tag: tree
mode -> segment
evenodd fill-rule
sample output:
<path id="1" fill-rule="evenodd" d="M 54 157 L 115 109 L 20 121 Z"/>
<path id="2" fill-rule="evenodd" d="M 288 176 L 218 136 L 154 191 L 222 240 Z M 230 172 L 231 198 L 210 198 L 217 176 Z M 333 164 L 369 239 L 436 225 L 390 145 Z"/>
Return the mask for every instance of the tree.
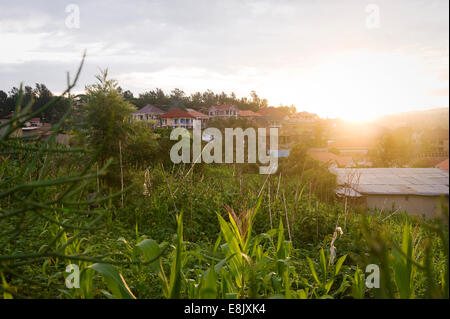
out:
<path id="1" fill-rule="evenodd" d="M 8 94 L 5 92 L 1 90 L 0 91 L 0 116 L 5 116 L 9 114 L 10 112 L 9 108 L 7 104 Z"/>
<path id="2" fill-rule="evenodd" d="M 80 110 L 81 114 L 76 131 L 79 141 L 83 141 L 90 150 L 95 151 L 99 151 L 98 158 L 99 164 L 102 165 L 110 158 L 118 158 L 119 154 L 119 142 L 125 145 L 127 141 L 127 137 L 133 127 L 129 120 L 130 115 L 136 108 L 125 100 L 122 95 L 118 90 L 118 85 L 116 81 L 108 78 L 108 70 L 106 69 L 96 76 L 97 83 L 86 87 L 85 102 L 81 105 Z"/>
<path id="3" fill-rule="evenodd" d="M 317 147 L 322 147 L 326 146 L 325 133 L 325 126 L 323 122 L 321 121 L 317 121 L 319 122 L 316 122 L 313 128 L 314 142 L 314 146 Z"/>
<path id="4" fill-rule="evenodd" d="M 409 163 L 413 156 L 414 150 L 411 138 L 412 131 L 404 128 L 399 128 L 392 132 L 387 133 L 379 137 L 375 148 L 370 151 L 369 156 L 377 167 L 401 167 Z"/>
<path id="5" fill-rule="evenodd" d="M 131 131 L 127 138 L 127 142 L 124 146 L 124 162 L 133 165 L 133 167 L 146 167 L 160 159 L 161 153 L 159 148 L 159 144 L 157 140 L 160 136 L 151 129 L 152 124 L 141 121 L 134 122 L 131 127 Z M 169 150 L 163 150 L 168 154 L 169 154 Z"/>
<path id="6" fill-rule="evenodd" d="M 133 94 L 130 90 L 127 90 L 122 93 L 124 94 L 122 94 L 124 99 L 128 100 L 132 100 L 134 99 L 134 95 Z"/>
<path id="7" fill-rule="evenodd" d="M 32 101 L 33 101 L 32 110 L 34 112 L 38 110 L 52 100 L 56 98 L 52 92 L 42 83 L 36 83 L 34 89 L 29 86 L 25 86 L 22 97 L 21 106 L 24 107 Z M 70 107 L 70 99 L 65 97 L 60 97 L 58 101 L 42 112 L 39 115 L 42 121 L 53 124 L 57 123 L 68 110 Z M 0 115 L 3 116 L 7 115 L 15 111 L 15 107 L 19 96 L 19 88 L 13 87 L 8 94 L 0 90 Z"/>

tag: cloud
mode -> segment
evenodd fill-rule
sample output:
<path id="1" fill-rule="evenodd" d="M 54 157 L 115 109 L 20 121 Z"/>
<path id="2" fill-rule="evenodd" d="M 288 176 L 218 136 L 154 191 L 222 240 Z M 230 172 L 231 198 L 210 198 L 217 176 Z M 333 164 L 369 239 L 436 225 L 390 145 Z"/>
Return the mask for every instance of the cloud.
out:
<path id="1" fill-rule="evenodd" d="M 416 59 L 428 77 L 432 76 L 444 82 L 449 78 L 442 70 L 448 68 L 448 1 L 378 1 L 381 21 L 379 29 L 370 30 L 365 27 L 366 3 L 359 1 L 305 1 L 283 0 L 278 1 L 202 0 L 193 1 L 171 0 L 146 1 L 142 0 L 128 1 L 111 0 L 74 1 L 80 8 L 80 29 L 68 29 L 65 24 L 67 3 L 54 0 L 43 2 L 32 1 L 12 2 L 0 6 L 0 38 L 7 50 L 0 50 L 0 89 L 6 90 L 22 81 L 27 83 L 42 82 L 54 91 L 63 91 L 65 83 L 65 71 L 76 69 L 83 51 L 87 48 L 87 61 L 78 85 L 82 89 L 87 83 L 92 83 L 99 67 L 108 67 L 112 76 L 117 78 L 123 88 L 139 92 L 159 87 L 166 89 L 179 87 L 187 92 L 211 88 L 223 91 L 248 92 L 253 89 L 261 89 L 260 96 L 271 97 L 269 103 L 299 103 L 303 100 L 289 93 L 289 101 L 282 97 L 286 87 L 298 89 L 299 83 L 290 83 L 289 79 L 301 81 L 303 90 L 308 90 L 308 84 L 302 77 L 327 64 L 340 54 L 365 50 L 378 54 L 397 54 Z"/>

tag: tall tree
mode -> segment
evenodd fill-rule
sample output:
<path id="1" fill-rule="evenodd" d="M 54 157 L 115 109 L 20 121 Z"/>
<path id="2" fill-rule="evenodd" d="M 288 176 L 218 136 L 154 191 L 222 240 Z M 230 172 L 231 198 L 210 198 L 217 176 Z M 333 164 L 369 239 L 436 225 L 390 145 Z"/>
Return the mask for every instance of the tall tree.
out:
<path id="1" fill-rule="evenodd" d="M 108 70 L 106 69 L 96 76 L 97 83 L 90 85 L 86 87 L 85 102 L 80 108 L 81 115 L 77 130 L 77 134 L 86 145 L 92 150 L 100 150 L 98 157 L 100 164 L 103 165 L 108 158 L 117 158 L 119 154 L 119 142 L 125 145 L 127 136 L 133 127 L 129 120 L 130 115 L 136 108 L 124 99 L 118 89 L 118 85 L 116 81 L 108 78 Z"/>

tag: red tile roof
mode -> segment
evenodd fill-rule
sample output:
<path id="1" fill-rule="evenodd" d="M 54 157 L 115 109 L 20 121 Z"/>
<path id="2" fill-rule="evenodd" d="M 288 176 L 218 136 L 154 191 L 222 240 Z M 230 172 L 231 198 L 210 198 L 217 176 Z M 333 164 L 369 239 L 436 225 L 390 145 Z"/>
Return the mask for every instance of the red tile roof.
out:
<path id="1" fill-rule="evenodd" d="M 275 107 L 266 107 L 268 108 L 263 108 L 258 111 L 258 114 L 260 114 L 265 117 L 272 120 L 283 120 L 287 115 L 286 113 L 280 110 Z"/>
<path id="2" fill-rule="evenodd" d="M 187 109 L 187 112 L 192 115 L 196 117 L 208 117 L 208 115 L 202 113 L 192 109 Z"/>
<path id="3" fill-rule="evenodd" d="M 160 116 L 162 118 L 194 118 L 196 117 L 189 112 L 179 109 L 175 110 L 171 110 L 167 112 Z"/>
<path id="4" fill-rule="evenodd" d="M 449 170 L 449 159 L 447 159 L 439 163 L 434 167 L 439 168 L 448 172 Z"/>

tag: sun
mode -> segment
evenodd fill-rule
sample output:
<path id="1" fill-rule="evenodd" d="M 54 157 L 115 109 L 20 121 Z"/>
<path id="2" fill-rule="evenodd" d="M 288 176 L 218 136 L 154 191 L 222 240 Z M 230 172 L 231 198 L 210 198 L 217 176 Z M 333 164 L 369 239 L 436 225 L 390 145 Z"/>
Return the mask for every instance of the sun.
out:
<path id="1" fill-rule="evenodd" d="M 374 52 L 367 50 L 356 50 L 332 55 L 305 70 L 291 71 L 288 78 L 282 79 L 276 88 L 278 92 L 277 96 L 285 101 L 294 101 L 298 111 L 306 110 L 330 118 L 338 117 L 352 122 L 365 122 L 385 114 L 407 111 L 413 108 L 420 108 L 427 107 L 430 100 L 427 92 L 443 84 L 424 70 L 423 64 L 415 58 L 398 53 Z"/>

